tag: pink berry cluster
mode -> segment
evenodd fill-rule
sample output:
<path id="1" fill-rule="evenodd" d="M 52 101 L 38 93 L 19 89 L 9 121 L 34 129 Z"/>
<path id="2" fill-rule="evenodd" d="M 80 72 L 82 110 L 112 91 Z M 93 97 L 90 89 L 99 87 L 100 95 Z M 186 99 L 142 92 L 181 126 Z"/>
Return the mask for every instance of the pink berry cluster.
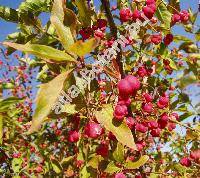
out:
<path id="1" fill-rule="evenodd" d="M 135 21 L 138 19 L 143 20 L 144 20 L 141 14 L 143 13 L 147 18 L 152 19 L 152 18 L 154 15 L 156 11 L 156 4 L 155 0 L 146 0 L 146 6 L 143 7 L 142 11 L 140 11 L 136 9 L 133 12 L 128 8 L 121 9 L 119 15 L 120 15 L 120 19 L 122 22 Z"/>
<path id="2" fill-rule="evenodd" d="M 197 164 L 199 164 L 200 162 L 200 149 L 192 151 L 191 152 L 189 157 L 185 157 L 181 158 L 180 163 L 182 165 L 186 167 L 190 167 L 192 165 L 192 161 L 196 163 Z"/>
<path id="3" fill-rule="evenodd" d="M 188 22 L 189 18 L 189 14 L 187 10 L 181 10 L 183 11 L 173 14 L 172 19 L 172 23 L 171 21 L 172 25 L 175 25 L 176 23 L 180 23 L 180 22 L 185 24 L 186 23 Z"/>
<path id="4" fill-rule="evenodd" d="M 103 39 L 104 37 L 105 29 L 106 31 L 107 21 L 104 19 L 98 19 L 95 25 L 92 25 L 92 27 L 86 27 L 82 28 L 79 32 L 82 37 L 83 40 L 87 40 L 89 38 L 93 36 L 97 38 Z"/>

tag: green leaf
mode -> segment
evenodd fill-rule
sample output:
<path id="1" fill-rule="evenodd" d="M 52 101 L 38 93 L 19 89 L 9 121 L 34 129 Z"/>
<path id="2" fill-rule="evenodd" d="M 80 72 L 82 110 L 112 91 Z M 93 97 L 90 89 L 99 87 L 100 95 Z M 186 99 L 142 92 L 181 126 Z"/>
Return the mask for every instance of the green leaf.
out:
<path id="1" fill-rule="evenodd" d="M 23 160 L 20 158 L 14 158 L 12 161 L 12 168 L 15 173 L 18 173 L 20 171 L 22 163 L 23 163 Z"/>
<path id="2" fill-rule="evenodd" d="M 64 16 L 64 12 L 62 4 L 62 1 L 58 0 L 55 0 L 53 6 L 52 11 L 51 22 L 56 30 L 58 36 L 62 44 L 66 51 L 70 45 L 71 46 L 74 42 L 74 40 L 71 32 L 70 27 L 65 27 L 63 24 Z"/>
<path id="3" fill-rule="evenodd" d="M 104 158 L 102 156 L 94 154 L 92 157 L 92 159 L 91 157 L 87 164 L 89 166 L 90 166 L 95 169 L 98 169 L 99 164 Z"/>
<path id="4" fill-rule="evenodd" d="M 69 27 L 65 27 L 63 24 L 57 17 L 53 16 L 51 18 L 51 22 L 56 30 L 58 36 L 60 40 L 60 41 L 65 49 L 65 50 L 70 51 L 68 50 L 69 46 L 71 46 L 74 42 L 74 41 L 71 31 Z"/>
<path id="5" fill-rule="evenodd" d="M 107 166 L 105 170 L 104 171 L 104 172 L 112 174 L 121 170 L 121 169 L 114 164 L 115 163 L 111 161 Z"/>
<path id="6" fill-rule="evenodd" d="M 89 41 L 84 42 L 80 40 L 81 41 L 78 41 L 69 47 L 68 51 L 69 51 L 81 57 L 91 52 L 98 46 L 99 42 L 100 41 L 95 38 L 92 38 L 88 40 Z"/>
<path id="7" fill-rule="evenodd" d="M 86 166 L 85 166 L 80 170 L 80 174 L 79 172 L 81 178 L 90 178 L 90 174 Z"/>
<path id="8" fill-rule="evenodd" d="M 188 112 L 185 113 L 179 116 L 179 121 L 182 121 L 193 115 L 193 113 L 188 111 Z"/>
<path id="9" fill-rule="evenodd" d="M 67 72 L 66 72 L 59 75 L 55 78 L 49 82 L 41 85 L 36 98 L 36 108 L 35 112 L 33 116 L 32 123 L 31 127 L 28 132 L 29 134 L 34 132 L 38 130 L 41 124 L 44 120 L 47 117 L 61 92 L 64 87 L 64 84 L 65 82 L 69 77 L 72 70 Z"/>
<path id="10" fill-rule="evenodd" d="M 168 58 L 166 59 L 170 61 L 169 67 L 170 66 L 172 69 L 177 70 L 178 70 L 176 64 L 172 59 Z"/>
<path id="11" fill-rule="evenodd" d="M 189 19 L 192 24 L 194 24 L 197 18 L 198 12 L 197 13 L 193 13 L 191 8 L 188 9 L 189 15 Z"/>
<path id="12" fill-rule="evenodd" d="M 184 36 L 180 35 L 175 35 L 173 39 L 174 42 L 179 43 L 180 41 L 191 42 L 191 39 L 188 38 Z"/>
<path id="13" fill-rule="evenodd" d="M 17 23 L 19 20 L 18 12 L 14 9 L 8 7 L 2 6 L 0 6 L 0 18 L 1 18 L 7 21 Z"/>
<path id="14" fill-rule="evenodd" d="M 186 42 L 182 43 L 179 47 L 179 50 L 183 50 L 188 53 L 194 53 L 198 52 L 198 49 L 196 45 L 192 42 Z"/>
<path id="15" fill-rule="evenodd" d="M 142 166 L 149 160 L 149 156 L 145 155 L 143 156 L 141 156 L 139 160 L 135 162 L 129 161 L 126 163 L 125 163 L 124 167 L 127 169 L 137 169 Z"/>
<path id="16" fill-rule="evenodd" d="M 177 13 L 177 11 L 180 12 L 180 0 L 169 0 L 168 8 L 170 12 L 174 14 L 175 13 Z"/>
<path id="17" fill-rule="evenodd" d="M 3 100 L 0 100 L 0 112 L 5 112 L 6 111 L 13 105 L 23 101 L 24 100 L 16 97 L 10 97 Z"/>
<path id="18" fill-rule="evenodd" d="M 53 160 L 51 164 L 52 164 L 53 169 L 57 174 L 61 173 L 62 169 L 62 168 L 59 163 L 58 161 Z"/>
<path id="19" fill-rule="evenodd" d="M 73 159 L 73 156 L 68 156 L 70 157 L 64 158 L 62 159 L 61 164 L 65 164 L 69 162 Z"/>
<path id="20" fill-rule="evenodd" d="M 72 33 L 75 38 L 76 36 L 76 31 L 78 24 L 78 20 L 76 15 L 71 9 L 65 8 L 64 9 L 64 25 L 68 27 L 70 27 Z"/>
<path id="21" fill-rule="evenodd" d="M 170 29 L 170 27 L 171 19 L 172 15 L 168 10 L 165 3 L 163 2 L 165 1 L 161 2 L 157 8 L 156 15 L 158 18 L 162 23 L 161 27 L 163 25 L 166 29 Z"/>
<path id="22" fill-rule="evenodd" d="M 0 89 L 12 89 L 16 86 L 12 83 L 6 82 L 8 83 L 4 83 L 0 84 Z"/>
<path id="23" fill-rule="evenodd" d="M 175 169 L 176 170 L 182 175 L 184 175 L 185 171 L 186 173 L 187 168 L 186 167 L 181 165 L 182 164 L 177 163 L 173 165 Z"/>
<path id="24" fill-rule="evenodd" d="M 113 118 L 113 109 L 111 105 L 104 105 L 102 110 L 95 113 L 97 119 L 99 123 L 103 125 L 107 130 L 112 132 L 116 137 L 118 141 L 122 143 L 124 145 L 128 146 L 128 147 L 136 150 L 136 147 L 133 136 L 130 129 L 128 127 L 124 122 L 120 123 L 115 121 Z"/>
<path id="25" fill-rule="evenodd" d="M 30 13 L 30 12 L 36 15 L 38 15 L 42 12 L 48 12 L 49 10 L 49 8 L 51 4 L 51 0 L 26 0 L 26 1 L 21 3 L 18 9 L 20 14 L 21 14 L 22 17 L 22 15 Z"/>
<path id="26" fill-rule="evenodd" d="M 48 46 L 35 44 L 28 44 L 24 45 L 13 43 L 7 42 L 3 42 L 3 45 L 8 46 L 9 46 L 18 50 L 20 50 L 27 53 L 31 54 L 43 59 L 47 59 L 52 60 L 56 62 L 74 62 L 75 60 L 75 59 L 71 57 L 71 56 L 64 52 L 53 48 Z"/>
<path id="27" fill-rule="evenodd" d="M 71 115 L 76 113 L 79 111 L 76 111 L 75 107 L 76 109 L 76 105 L 74 104 L 67 104 L 63 106 L 62 112 L 69 114 L 71 114 Z"/>
<path id="28" fill-rule="evenodd" d="M 84 0 L 75 0 L 75 5 L 77 6 L 78 10 L 79 19 L 80 21 L 83 25 L 84 26 L 86 27 L 91 25 L 91 18 L 92 14 L 90 10 L 87 5 L 87 2 Z"/>
<path id="29" fill-rule="evenodd" d="M 200 41 L 200 29 L 195 33 L 195 37 L 196 41 Z"/>
<path id="30" fill-rule="evenodd" d="M 118 141 L 117 146 L 114 152 L 113 151 L 113 156 L 115 160 L 119 162 L 123 162 L 124 160 L 124 146 L 119 142 Z"/>
<path id="31" fill-rule="evenodd" d="M 183 89 L 188 86 L 199 81 L 197 79 L 196 77 L 192 72 L 191 74 L 185 75 L 178 80 L 177 83 L 180 88 Z"/>
<path id="32" fill-rule="evenodd" d="M 62 0 L 54 0 L 54 1 L 51 13 L 53 17 L 54 16 L 57 17 L 62 23 L 64 19 L 64 12 L 63 7 L 64 5 Z"/>
<path id="33" fill-rule="evenodd" d="M 200 60 L 200 53 L 191 53 L 190 55 L 189 53 L 189 58 L 193 58 L 197 60 L 197 61 Z"/>

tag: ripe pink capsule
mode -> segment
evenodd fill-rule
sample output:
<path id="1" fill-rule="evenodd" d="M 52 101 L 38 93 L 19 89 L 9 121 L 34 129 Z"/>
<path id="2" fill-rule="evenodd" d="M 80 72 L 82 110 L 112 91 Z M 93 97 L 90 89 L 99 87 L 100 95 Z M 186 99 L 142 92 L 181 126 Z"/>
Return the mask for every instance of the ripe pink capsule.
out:
<path id="1" fill-rule="evenodd" d="M 158 123 L 155 121 L 149 121 L 148 123 L 148 127 L 150 130 L 155 129 L 158 127 Z"/>
<path id="2" fill-rule="evenodd" d="M 151 132 L 150 132 L 153 137 L 159 137 L 161 132 L 161 130 L 162 129 L 159 128 L 151 130 Z"/>
<path id="3" fill-rule="evenodd" d="M 126 123 L 129 128 L 132 129 L 135 124 L 135 122 L 133 118 L 134 117 L 127 117 L 126 119 Z"/>
<path id="4" fill-rule="evenodd" d="M 179 119 L 179 115 L 176 113 L 172 113 L 171 115 L 175 117 L 178 122 Z"/>
<path id="5" fill-rule="evenodd" d="M 131 99 L 130 98 L 126 98 L 124 99 L 119 97 L 119 101 L 118 101 L 117 105 L 124 105 L 129 106 L 131 103 Z"/>
<path id="6" fill-rule="evenodd" d="M 97 155 L 101 155 L 103 157 L 107 157 L 108 155 L 108 150 L 109 148 L 107 144 L 101 144 L 96 150 Z"/>
<path id="7" fill-rule="evenodd" d="M 125 80 L 128 81 L 128 82 L 132 89 L 132 91 L 136 91 L 139 90 L 140 86 L 140 81 L 135 77 L 131 75 L 129 75 L 125 77 Z"/>
<path id="8" fill-rule="evenodd" d="M 144 124 L 137 123 L 135 129 L 140 132 L 143 133 L 147 132 L 148 128 L 143 125 Z"/>
<path id="9" fill-rule="evenodd" d="M 76 131 L 69 131 L 68 140 L 70 142 L 77 142 L 79 139 L 79 133 Z"/>
<path id="10" fill-rule="evenodd" d="M 132 92 L 132 88 L 128 81 L 124 79 L 123 79 L 119 81 L 117 86 L 119 91 L 119 94 L 121 98 L 128 98 L 130 94 L 131 96 Z"/>
<path id="11" fill-rule="evenodd" d="M 119 120 L 119 121 L 123 120 L 123 119 L 128 113 L 127 107 L 124 105 L 117 105 L 115 108 L 114 115 L 115 119 Z"/>
<path id="12" fill-rule="evenodd" d="M 146 102 L 149 103 L 147 102 L 152 102 L 153 98 L 150 94 L 146 93 L 144 93 L 143 96 Z"/>
<path id="13" fill-rule="evenodd" d="M 132 20 L 137 21 L 135 20 L 139 19 L 140 15 L 141 12 L 137 10 L 134 10 L 132 14 Z"/>
<path id="14" fill-rule="evenodd" d="M 172 19 L 172 24 L 174 24 L 180 21 L 180 15 L 178 14 L 173 14 Z"/>
<path id="15" fill-rule="evenodd" d="M 148 6 L 145 6 L 145 8 L 144 6 L 142 10 L 146 17 L 150 19 L 152 18 L 155 12 L 155 10 Z"/>
<path id="16" fill-rule="evenodd" d="M 116 175 L 115 173 L 115 178 L 126 178 L 126 176 L 122 173 L 117 173 Z"/>
<path id="17" fill-rule="evenodd" d="M 162 105 L 166 105 L 164 106 L 168 105 L 169 101 L 169 98 L 167 97 L 162 97 L 162 95 L 159 99 L 159 103 Z"/>
<path id="18" fill-rule="evenodd" d="M 85 127 L 85 135 L 86 135 L 91 138 L 96 138 L 100 136 L 103 132 L 103 130 L 101 126 L 99 126 L 101 125 L 94 122 L 89 122 Z"/>
<path id="19" fill-rule="evenodd" d="M 152 35 L 151 36 L 151 42 L 155 44 L 156 45 L 158 45 L 160 42 L 161 44 L 162 38 L 161 34 L 154 34 Z"/>
<path id="20" fill-rule="evenodd" d="M 138 68 L 137 74 L 141 77 L 147 76 L 147 71 L 145 67 L 143 66 L 142 66 Z"/>
<path id="21" fill-rule="evenodd" d="M 122 9 L 121 8 L 119 15 L 120 15 L 120 19 L 122 22 L 126 22 L 130 20 L 131 16 L 131 12 L 130 9 L 126 8 Z"/>
<path id="22" fill-rule="evenodd" d="M 189 167 L 191 166 L 191 162 L 189 158 L 187 157 L 185 157 L 180 160 L 180 164 L 184 166 Z"/>
<path id="23" fill-rule="evenodd" d="M 192 151 L 191 150 L 190 157 L 191 159 L 198 160 L 200 159 L 200 149 Z"/>
<path id="24" fill-rule="evenodd" d="M 171 131 L 175 129 L 176 127 L 176 123 L 170 122 L 168 124 L 168 130 Z"/>
<path id="25" fill-rule="evenodd" d="M 153 104 L 151 103 L 143 103 L 142 108 L 143 111 L 148 113 L 152 113 L 153 109 Z"/>
<path id="26" fill-rule="evenodd" d="M 146 0 L 146 5 L 156 4 L 155 0 Z"/>
<path id="27" fill-rule="evenodd" d="M 169 121 L 169 118 L 166 112 L 164 113 L 160 116 L 160 118 L 161 120 L 167 122 Z"/>
<path id="28" fill-rule="evenodd" d="M 179 15 L 180 15 L 181 22 L 183 23 L 188 21 L 189 19 L 189 14 L 187 10 L 182 10 Z"/>
<path id="29" fill-rule="evenodd" d="M 171 34 L 167 34 L 163 40 L 164 43 L 167 47 L 173 40 L 173 35 Z"/>

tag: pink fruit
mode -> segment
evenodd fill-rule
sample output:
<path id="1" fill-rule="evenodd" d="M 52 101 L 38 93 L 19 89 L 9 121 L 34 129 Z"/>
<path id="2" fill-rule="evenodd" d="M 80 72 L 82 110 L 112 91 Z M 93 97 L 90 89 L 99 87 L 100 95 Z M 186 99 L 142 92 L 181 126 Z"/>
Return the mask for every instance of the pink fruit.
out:
<path id="1" fill-rule="evenodd" d="M 103 132 L 103 130 L 101 126 L 99 126 L 101 125 L 94 122 L 89 122 L 85 127 L 85 135 L 86 135 L 91 138 L 96 138 L 100 136 Z"/>
<path id="2" fill-rule="evenodd" d="M 146 0 L 146 5 L 156 4 L 155 0 Z"/>
<path id="3" fill-rule="evenodd" d="M 172 24 L 174 24 L 180 21 L 180 15 L 178 14 L 173 14 L 172 19 Z"/>
<path id="4" fill-rule="evenodd" d="M 143 111 L 148 113 L 152 113 L 153 109 L 153 104 L 151 103 L 143 103 L 142 108 Z"/>
<path id="5" fill-rule="evenodd" d="M 152 35 L 151 36 L 151 42 L 155 44 L 156 45 L 158 45 L 160 42 L 161 44 L 162 38 L 161 34 L 154 34 Z"/>
<path id="6" fill-rule="evenodd" d="M 129 106 L 131 103 L 131 99 L 130 98 L 126 98 L 124 99 L 119 97 L 119 101 L 118 101 L 117 105 L 124 105 Z"/>
<path id="7" fill-rule="evenodd" d="M 180 164 L 184 166 L 189 167 L 191 166 L 191 162 L 189 158 L 187 157 L 185 157 L 180 160 Z"/>
<path id="8" fill-rule="evenodd" d="M 192 151 L 191 150 L 190 157 L 191 159 L 198 160 L 200 161 L 200 149 Z"/>
<path id="9" fill-rule="evenodd" d="M 172 122 L 169 122 L 168 125 L 168 130 L 171 131 L 175 129 L 176 128 L 176 124 Z"/>
<path id="10" fill-rule="evenodd" d="M 129 75 L 125 77 L 125 80 L 128 81 L 129 85 L 131 86 L 133 91 L 135 91 L 139 90 L 140 86 L 140 81 L 135 77 L 131 75 Z"/>
<path id="11" fill-rule="evenodd" d="M 178 122 L 179 119 L 179 115 L 176 113 L 172 113 L 171 115 L 175 117 Z"/>
<path id="12" fill-rule="evenodd" d="M 146 93 L 143 93 L 143 96 L 146 102 L 149 103 L 147 102 L 152 102 L 153 98 L 150 94 Z"/>
<path id="13" fill-rule="evenodd" d="M 143 149 L 146 145 L 144 141 L 138 141 L 137 143 L 136 141 L 136 146 L 138 151 L 142 151 Z"/>
<path id="14" fill-rule="evenodd" d="M 116 175 L 115 173 L 115 178 L 126 178 L 126 176 L 122 173 L 117 173 Z"/>
<path id="15" fill-rule="evenodd" d="M 158 123 L 155 121 L 149 121 L 148 123 L 148 127 L 150 130 L 155 129 L 158 127 Z"/>
<path id="16" fill-rule="evenodd" d="M 134 117 L 127 117 L 126 119 L 126 123 L 129 128 L 132 129 L 135 124 L 135 122 L 133 118 Z"/>
<path id="17" fill-rule="evenodd" d="M 159 128 L 151 130 L 151 132 L 150 132 L 153 137 L 159 137 L 161 132 L 161 130 L 162 129 Z"/>
<path id="18" fill-rule="evenodd" d="M 140 11 L 136 10 L 134 10 L 132 14 L 132 20 L 136 21 L 136 20 L 140 18 Z"/>
<path id="19" fill-rule="evenodd" d="M 151 7 L 147 6 L 145 6 L 145 8 L 144 6 L 142 10 L 145 16 L 150 19 L 152 18 L 155 12 Z"/>
<path id="20" fill-rule="evenodd" d="M 68 141 L 71 142 L 77 142 L 79 139 L 79 133 L 76 131 L 69 131 L 68 135 L 69 133 L 68 137 Z"/>
<path id="21" fill-rule="evenodd" d="M 137 74 L 141 77 L 147 76 L 147 71 L 145 67 L 143 66 L 142 66 L 138 68 Z"/>
<path id="22" fill-rule="evenodd" d="M 188 21 L 189 19 L 189 14 L 187 10 L 182 10 L 179 15 L 180 15 L 181 22 L 183 23 Z"/>
<path id="23" fill-rule="evenodd" d="M 114 115 L 115 119 L 119 120 L 119 121 L 123 120 L 123 119 L 128 113 L 127 107 L 124 105 L 117 105 L 115 108 Z"/>
<path id="24" fill-rule="evenodd" d="M 143 133 L 147 132 L 148 130 L 149 129 L 142 124 L 138 123 L 137 122 L 135 129 L 140 132 Z"/>
<path id="25" fill-rule="evenodd" d="M 169 99 L 168 97 L 160 97 L 159 101 L 161 105 L 168 105 Z"/>
<path id="26" fill-rule="evenodd" d="M 167 34 L 165 38 L 163 40 L 164 43 L 167 47 L 173 40 L 173 35 L 171 34 Z"/>
<path id="27" fill-rule="evenodd" d="M 128 81 L 124 79 L 123 79 L 119 81 L 117 86 L 119 91 L 119 94 L 121 98 L 128 98 L 130 94 L 131 96 L 132 92 L 132 88 Z"/>
<path id="28" fill-rule="evenodd" d="M 120 19 L 122 22 L 126 22 L 130 20 L 132 14 L 131 13 L 130 9 L 126 8 L 122 9 L 121 8 L 119 15 L 120 15 Z"/>
<path id="29" fill-rule="evenodd" d="M 103 157 L 107 157 L 108 155 L 108 150 L 109 148 L 107 144 L 101 144 L 96 150 L 97 155 L 101 155 Z"/>

